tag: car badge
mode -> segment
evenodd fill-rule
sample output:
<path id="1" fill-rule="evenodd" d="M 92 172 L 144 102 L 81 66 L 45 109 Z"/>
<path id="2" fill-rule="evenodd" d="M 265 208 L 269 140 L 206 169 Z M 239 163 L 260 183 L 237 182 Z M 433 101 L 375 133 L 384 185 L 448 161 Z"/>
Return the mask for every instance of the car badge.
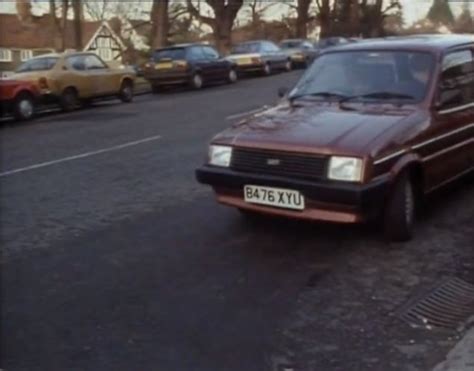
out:
<path id="1" fill-rule="evenodd" d="M 281 161 L 278 159 L 267 159 L 267 165 L 272 166 L 277 166 L 281 164 Z"/>

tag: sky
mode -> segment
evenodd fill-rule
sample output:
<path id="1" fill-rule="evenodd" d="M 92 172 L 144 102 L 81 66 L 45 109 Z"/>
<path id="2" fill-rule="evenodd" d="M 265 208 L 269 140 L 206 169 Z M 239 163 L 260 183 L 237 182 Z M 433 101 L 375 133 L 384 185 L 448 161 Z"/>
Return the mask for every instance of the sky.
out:
<path id="1" fill-rule="evenodd" d="M 432 0 L 400 0 L 404 8 L 404 17 L 406 25 L 408 26 L 425 17 L 431 5 Z M 15 13 L 15 0 L 0 0 L 0 13 Z M 464 2 L 469 1 L 471 7 L 474 11 L 474 0 L 450 0 L 451 8 L 456 15 L 460 13 Z M 48 8 L 48 0 L 33 0 L 33 11 L 37 14 L 44 12 L 44 10 Z M 287 10 L 287 6 L 280 5 L 272 8 L 267 14 L 267 18 L 278 17 Z"/>

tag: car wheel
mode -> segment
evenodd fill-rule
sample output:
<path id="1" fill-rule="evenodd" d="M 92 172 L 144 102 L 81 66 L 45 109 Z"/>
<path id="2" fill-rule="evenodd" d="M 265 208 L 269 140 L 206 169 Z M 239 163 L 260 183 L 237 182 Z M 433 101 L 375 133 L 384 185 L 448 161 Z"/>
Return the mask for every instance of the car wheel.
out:
<path id="1" fill-rule="evenodd" d="M 131 102 L 133 99 L 133 83 L 130 81 L 124 81 L 121 86 L 120 89 L 119 94 L 119 98 L 122 102 L 127 103 Z"/>
<path id="2" fill-rule="evenodd" d="M 198 73 L 197 73 L 193 75 L 191 81 L 191 86 L 192 88 L 197 90 L 202 88 L 203 84 L 203 80 L 201 75 Z"/>
<path id="3" fill-rule="evenodd" d="M 272 69 L 269 63 L 265 63 L 264 67 L 263 68 L 263 73 L 266 77 L 267 76 L 271 75 L 272 71 Z"/>
<path id="4" fill-rule="evenodd" d="M 13 109 L 13 113 L 16 120 L 23 121 L 31 119 L 35 113 L 35 103 L 33 98 L 30 94 L 26 93 L 21 93 L 15 100 Z"/>
<path id="5" fill-rule="evenodd" d="M 290 72 L 292 69 L 292 63 L 289 59 L 285 64 L 285 71 Z"/>
<path id="6" fill-rule="evenodd" d="M 229 72 L 228 77 L 228 82 L 231 83 L 235 83 L 238 79 L 237 73 L 235 69 L 231 69 Z"/>
<path id="7" fill-rule="evenodd" d="M 159 86 L 157 85 L 152 85 L 151 88 L 153 94 L 159 94 L 161 90 Z"/>
<path id="8" fill-rule="evenodd" d="M 414 186 L 409 176 L 406 173 L 401 175 L 395 183 L 384 210 L 383 227 L 385 237 L 391 241 L 401 242 L 411 240 L 413 233 L 415 218 L 415 209 L 416 199 Z"/>
<path id="9" fill-rule="evenodd" d="M 78 95 L 75 89 L 71 88 L 66 88 L 62 93 L 60 99 L 60 105 L 63 111 L 68 112 L 72 111 L 77 108 L 78 102 Z"/>

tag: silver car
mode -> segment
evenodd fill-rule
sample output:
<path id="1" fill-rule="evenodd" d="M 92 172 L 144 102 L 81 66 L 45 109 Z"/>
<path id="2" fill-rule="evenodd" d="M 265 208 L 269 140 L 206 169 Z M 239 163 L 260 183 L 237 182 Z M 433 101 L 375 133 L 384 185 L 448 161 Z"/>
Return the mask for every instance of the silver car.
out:
<path id="1" fill-rule="evenodd" d="M 286 39 L 288 40 L 283 40 L 280 44 L 281 49 L 288 55 L 291 61 L 294 68 L 299 67 L 303 67 L 305 68 L 311 64 L 317 54 L 317 50 L 314 46 L 312 42 L 304 39 Z"/>
<path id="2" fill-rule="evenodd" d="M 290 71 L 292 68 L 291 58 L 274 43 L 270 41 L 258 40 L 260 41 L 250 41 L 238 44 L 232 49 L 231 53 L 227 58 L 236 64 L 239 72 L 257 72 L 265 75 L 269 75 L 278 70 Z"/>

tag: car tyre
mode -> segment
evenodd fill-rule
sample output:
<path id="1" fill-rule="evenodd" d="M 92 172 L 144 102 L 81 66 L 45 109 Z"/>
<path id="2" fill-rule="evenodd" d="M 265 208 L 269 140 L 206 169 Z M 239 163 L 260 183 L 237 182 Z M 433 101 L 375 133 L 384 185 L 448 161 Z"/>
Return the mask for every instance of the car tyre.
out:
<path id="1" fill-rule="evenodd" d="M 228 82 L 232 84 L 233 83 L 237 82 L 238 78 L 237 71 L 233 68 L 229 70 L 228 77 Z"/>
<path id="2" fill-rule="evenodd" d="M 76 108 L 78 104 L 78 96 L 77 91 L 73 88 L 66 88 L 62 93 L 60 99 L 60 103 L 61 109 L 65 112 L 70 112 L 76 109 Z"/>
<path id="3" fill-rule="evenodd" d="M 156 85 L 152 85 L 151 88 L 152 94 L 158 94 L 162 91 L 161 90 L 160 86 Z"/>
<path id="4" fill-rule="evenodd" d="M 410 240 L 413 236 L 415 217 L 416 194 L 413 183 L 407 173 L 403 173 L 396 181 L 386 204 L 383 217 L 383 226 L 384 234 L 387 240 L 397 242 L 402 242 Z"/>
<path id="5" fill-rule="evenodd" d="M 119 98 L 122 102 L 127 103 L 128 103 L 132 102 L 133 98 L 133 83 L 130 81 L 126 80 L 122 82 L 119 92 Z"/>
<path id="6" fill-rule="evenodd" d="M 201 74 L 197 73 L 196 73 L 192 76 L 191 81 L 191 87 L 196 90 L 198 90 L 202 88 L 203 86 L 203 80 Z"/>
<path id="7" fill-rule="evenodd" d="M 19 121 L 25 121 L 33 118 L 35 114 L 35 103 L 33 98 L 31 94 L 25 93 L 21 93 L 15 100 L 13 110 L 13 114 L 15 119 Z"/>

